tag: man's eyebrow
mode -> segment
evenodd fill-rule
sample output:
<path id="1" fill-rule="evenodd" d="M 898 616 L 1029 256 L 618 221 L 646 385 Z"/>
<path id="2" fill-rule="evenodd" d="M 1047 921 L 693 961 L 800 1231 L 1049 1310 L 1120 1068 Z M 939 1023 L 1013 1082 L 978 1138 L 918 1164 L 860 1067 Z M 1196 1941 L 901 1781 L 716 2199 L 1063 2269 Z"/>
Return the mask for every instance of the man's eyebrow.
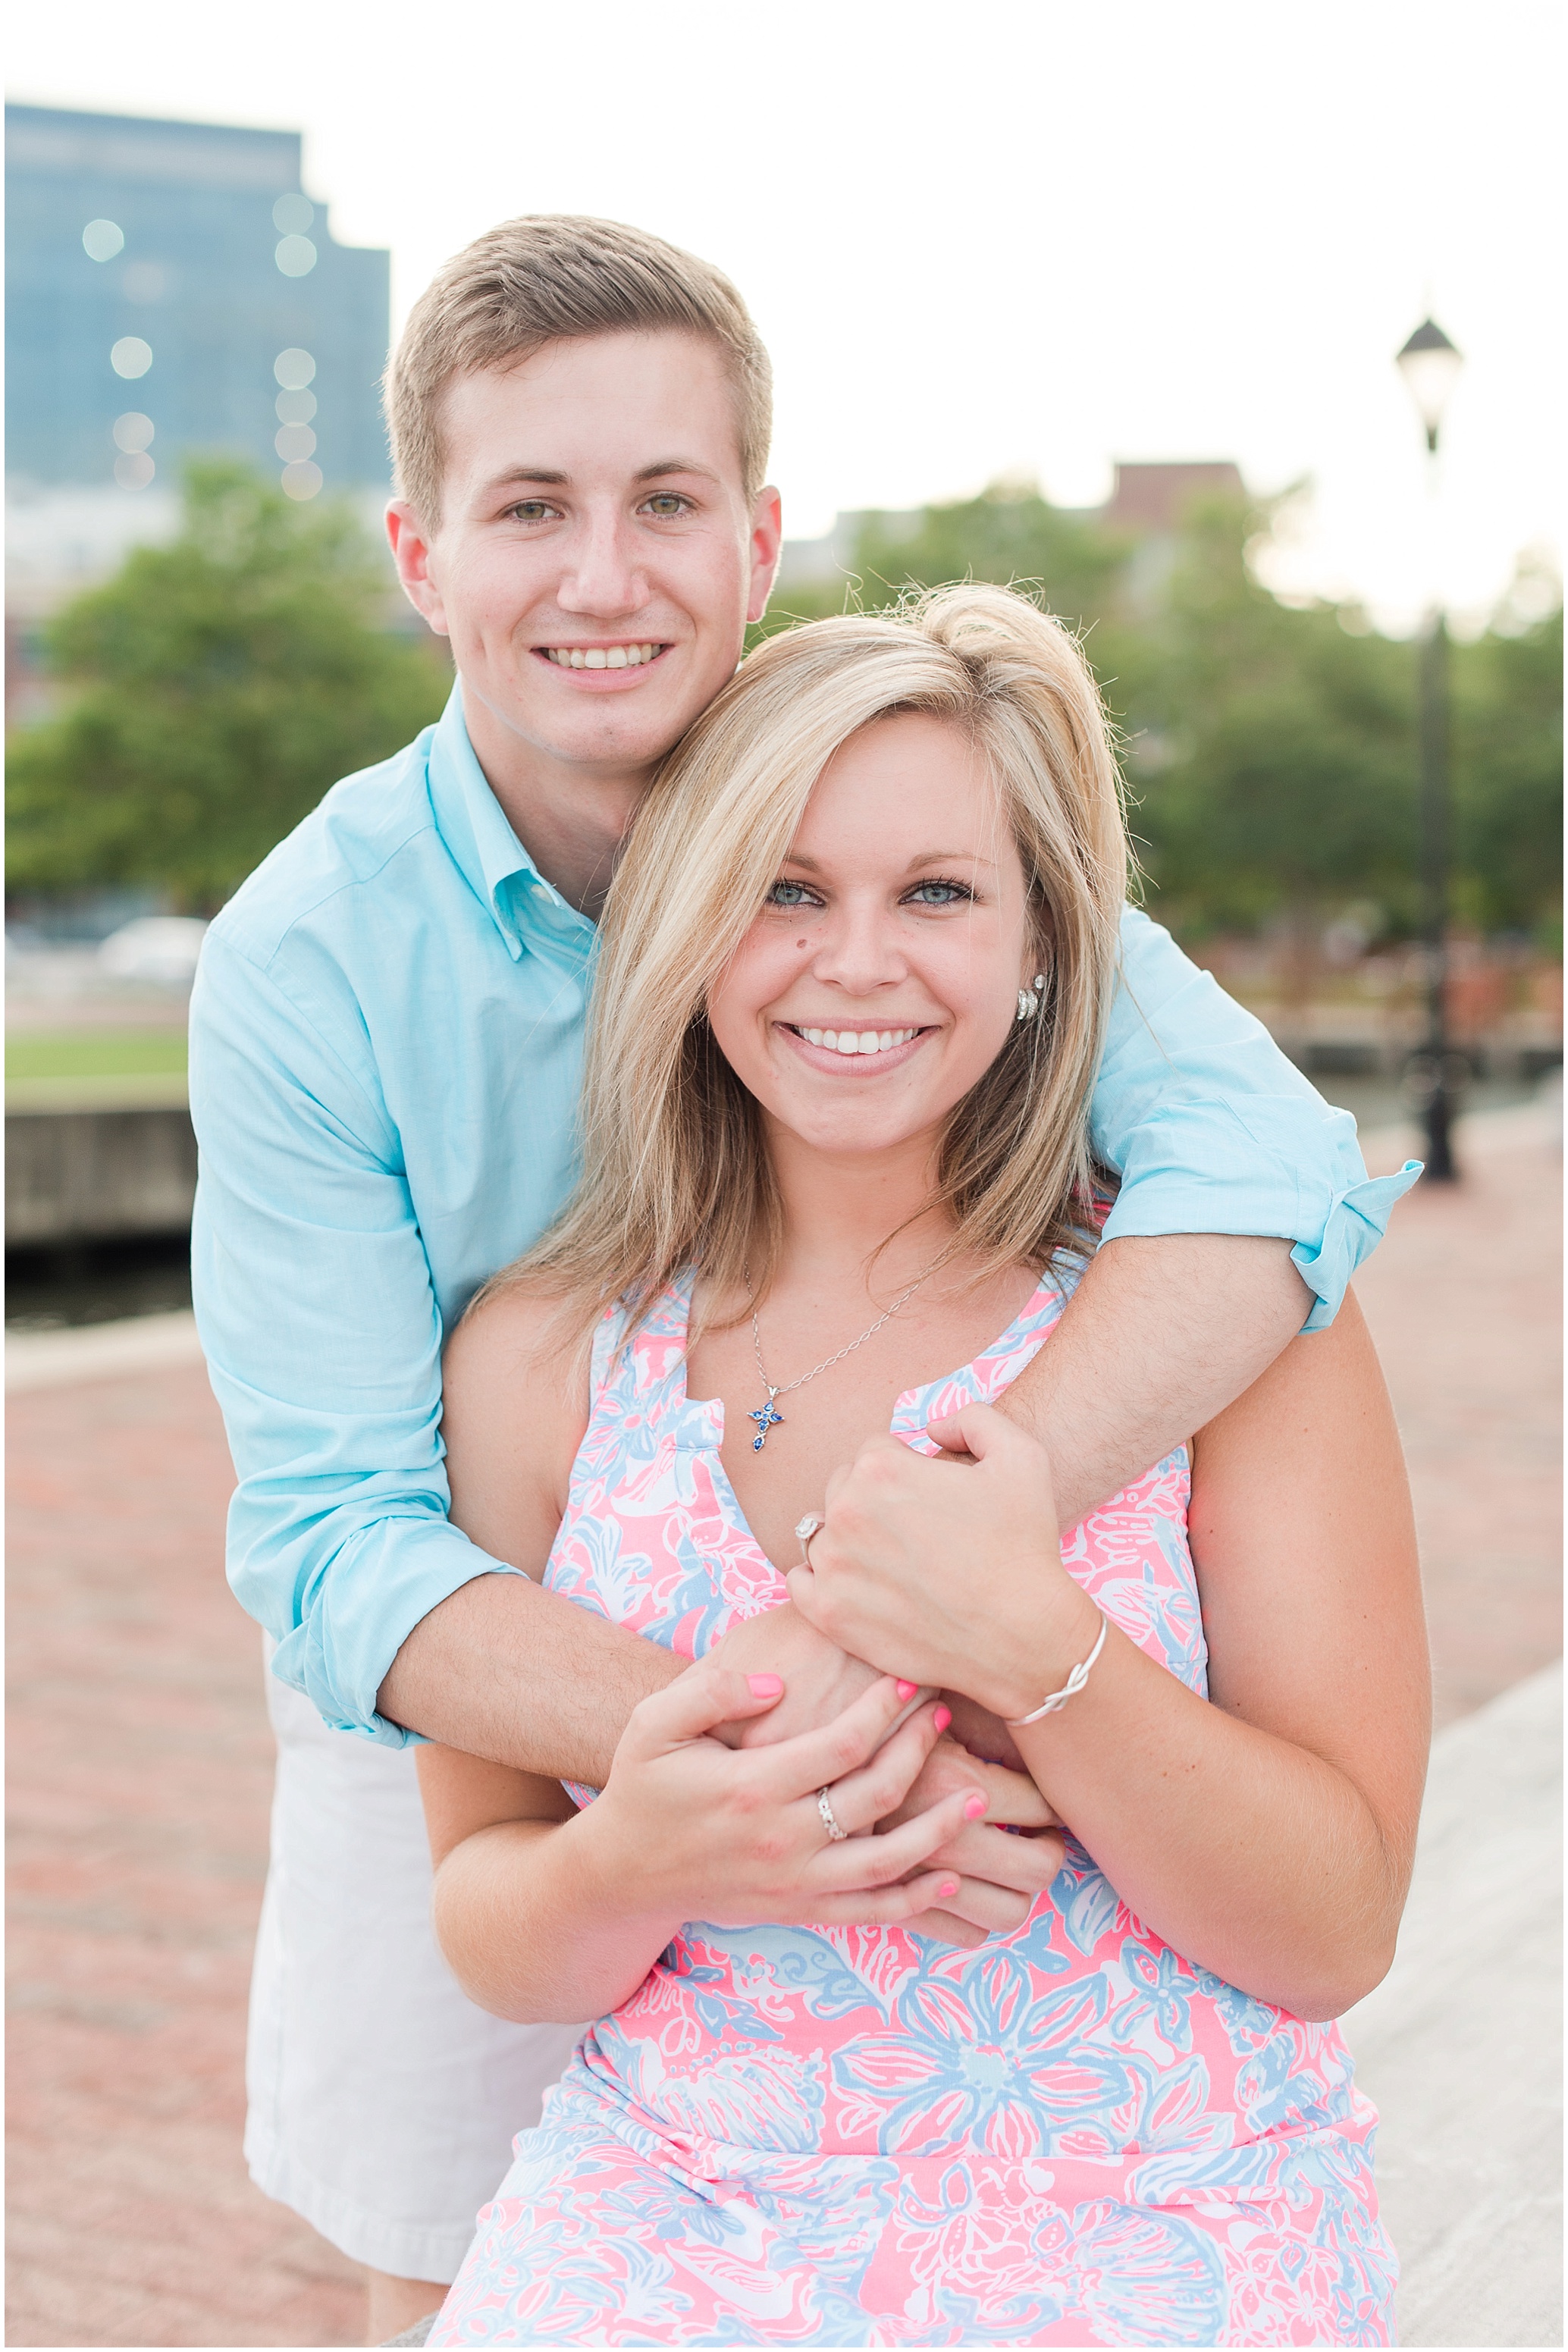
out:
<path id="1" fill-rule="evenodd" d="M 492 478 L 487 486 L 487 495 L 516 484 L 525 484 L 558 487 L 566 485 L 571 478 L 566 473 L 558 469 L 521 466 L 508 468 Z"/>
<path id="2" fill-rule="evenodd" d="M 639 483 L 671 475 L 686 474 L 698 476 L 707 480 L 717 482 L 721 478 L 710 468 L 689 457 L 677 456 L 663 459 L 639 468 L 634 478 Z"/>
<path id="3" fill-rule="evenodd" d="M 497 474 L 486 486 L 486 496 L 491 496 L 515 485 L 566 487 L 572 477 L 562 469 L 518 464 Z M 638 484 L 676 475 L 689 475 L 718 483 L 721 478 L 717 473 L 690 457 L 678 456 L 661 459 L 638 468 L 633 478 Z"/>

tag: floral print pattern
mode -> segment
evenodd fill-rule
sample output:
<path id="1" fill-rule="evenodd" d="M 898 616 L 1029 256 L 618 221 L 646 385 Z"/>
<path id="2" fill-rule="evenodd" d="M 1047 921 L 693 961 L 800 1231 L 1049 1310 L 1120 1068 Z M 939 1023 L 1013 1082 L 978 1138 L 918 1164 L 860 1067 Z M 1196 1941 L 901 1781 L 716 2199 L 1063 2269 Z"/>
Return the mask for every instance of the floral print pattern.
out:
<path id="1" fill-rule="evenodd" d="M 623 2007 L 588 2031 L 536 2128 L 525 2133 L 429 2341 L 458 2345 L 1386 2345 L 1395 2263 L 1377 2220 L 1370 2159 L 1375 2123 L 1336 2027 L 1306 2023 L 1191 1965 L 1133 1916 L 1083 1849 L 1069 1840 L 1062 1871 L 1021 1927 L 960 1953 L 901 1930 L 686 1927 Z M 684 1358 L 690 1289 L 676 1285 L 627 1343 L 612 1315 L 595 1343 L 593 1410 L 546 1580 L 574 1601 L 697 1658 L 733 1622 L 779 1603 L 786 1589 L 748 1529 L 721 1463 L 722 1406 L 688 1398 Z M 1206 1651 L 1186 1531 L 1188 1461 L 1177 1451 L 1067 1535 L 1063 1559 L 1109 1617 L 1195 1692 L 1206 1692 Z M 967 1401 L 994 1401 L 1047 1339 L 1074 1276 L 1065 1267 L 973 1365 L 899 1399 L 892 1432 L 924 1451 L 926 1421 Z"/>

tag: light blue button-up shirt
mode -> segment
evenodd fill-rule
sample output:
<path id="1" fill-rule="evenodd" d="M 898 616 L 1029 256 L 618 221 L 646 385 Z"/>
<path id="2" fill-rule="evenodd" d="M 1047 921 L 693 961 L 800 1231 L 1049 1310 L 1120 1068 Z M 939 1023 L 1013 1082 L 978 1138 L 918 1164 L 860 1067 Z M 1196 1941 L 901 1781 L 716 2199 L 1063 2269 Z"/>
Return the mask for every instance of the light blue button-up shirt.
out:
<path id="1" fill-rule="evenodd" d="M 208 931 L 191 1008 L 191 1104 L 201 1151 L 192 1253 L 197 1322 L 239 1475 L 227 1529 L 229 1576 L 239 1600 L 278 1642 L 272 1670 L 310 1696 L 329 1724 L 398 1746 L 408 1735 L 376 1714 L 378 1686 L 412 1626 L 470 1578 L 502 1568 L 449 1524 L 441 1430 L 441 1343 L 479 1282 L 538 1237 L 569 1190 L 593 927 L 542 878 L 514 835 L 471 751 L 456 690 L 442 720 L 394 759 L 341 782 L 247 882 Z M 1092 1107 L 1094 1146 L 1124 1180 L 1106 1236 L 1203 1231 L 1285 1236 L 1318 1302 L 1308 1328 L 1331 1319 L 1354 1266 L 1380 1239 L 1392 1202 L 1415 1177 L 1367 1180 L 1349 1114 L 1328 1108 L 1253 1019 L 1190 964 L 1163 929 L 1131 909 L 1123 925 L 1123 971 Z"/>

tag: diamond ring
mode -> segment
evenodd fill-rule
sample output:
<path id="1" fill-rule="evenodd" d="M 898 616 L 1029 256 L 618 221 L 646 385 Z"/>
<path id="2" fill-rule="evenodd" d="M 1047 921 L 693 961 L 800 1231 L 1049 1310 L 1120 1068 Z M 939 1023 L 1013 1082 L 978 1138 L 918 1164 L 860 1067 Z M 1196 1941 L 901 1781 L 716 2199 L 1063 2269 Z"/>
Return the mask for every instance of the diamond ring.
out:
<path id="1" fill-rule="evenodd" d="M 849 1834 L 837 1823 L 831 1806 L 828 1789 L 826 1785 L 817 1793 L 817 1807 L 830 1841 L 838 1842 L 846 1840 Z"/>
<path id="2" fill-rule="evenodd" d="M 802 1547 L 803 1563 L 809 1567 L 809 1542 L 823 1528 L 826 1523 L 825 1519 L 820 1514 L 807 1513 L 796 1525 L 794 1531 Z"/>

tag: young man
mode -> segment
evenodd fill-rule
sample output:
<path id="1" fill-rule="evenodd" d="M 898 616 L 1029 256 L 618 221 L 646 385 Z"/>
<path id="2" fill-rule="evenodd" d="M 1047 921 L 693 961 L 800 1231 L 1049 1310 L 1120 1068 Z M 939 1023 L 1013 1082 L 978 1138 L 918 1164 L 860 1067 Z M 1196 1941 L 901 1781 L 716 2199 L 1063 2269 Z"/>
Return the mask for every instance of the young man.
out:
<path id="1" fill-rule="evenodd" d="M 372 2342 L 431 2309 L 572 2035 L 503 2025 L 464 2002 L 435 1954 L 410 1732 L 548 1774 L 600 1784 L 630 1708 L 683 1663 L 542 1592 L 448 1526 L 440 1437 L 440 1345 L 478 1283 L 542 1231 L 565 1195 L 593 927 L 624 829 L 655 766 L 733 671 L 747 623 L 763 613 L 780 545 L 779 498 L 763 482 L 770 432 L 768 362 L 738 295 L 716 271 L 641 233 L 588 220 L 514 221 L 451 262 L 414 310 L 388 378 L 399 488 L 387 524 L 405 589 L 452 649 L 458 682 L 444 719 L 401 755 L 340 785 L 245 886 L 211 929 L 193 1006 L 192 1098 L 203 1158 L 193 1252 L 200 1328 L 240 1475 L 230 1519 L 230 1580 L 269 1637 L 279 1787 L 253 2000 L 247 2152 L 256 2179 L 373 2272 Z M 1298 1329 L 1328 1320 L 1402 1184 L 1366 1181 L 1348 1118 L 1327 1108 L 1266 1037 L 1141 916 L 1127 917 L 1123 974 L 1094 1105 L 1097 1147 L 1124 1179 L 1104 1248 L 1012 1407 L 1051 1447 L 1068 1524 L 1239 1394 Z M 796 1719 L 837 1710 L 849 1668 L 786 1608 L 731 1635 L 738 1663 L 784 1674 Z M 964 1878 L 953 1907 L 984 1923 L 988 1884 L 1022 1885 L 1024 1842 L 981 1823 L 952 1858 Z M 1028 1786 L 996 1773 L 991 1822 L 1030 1820 Z"/>

